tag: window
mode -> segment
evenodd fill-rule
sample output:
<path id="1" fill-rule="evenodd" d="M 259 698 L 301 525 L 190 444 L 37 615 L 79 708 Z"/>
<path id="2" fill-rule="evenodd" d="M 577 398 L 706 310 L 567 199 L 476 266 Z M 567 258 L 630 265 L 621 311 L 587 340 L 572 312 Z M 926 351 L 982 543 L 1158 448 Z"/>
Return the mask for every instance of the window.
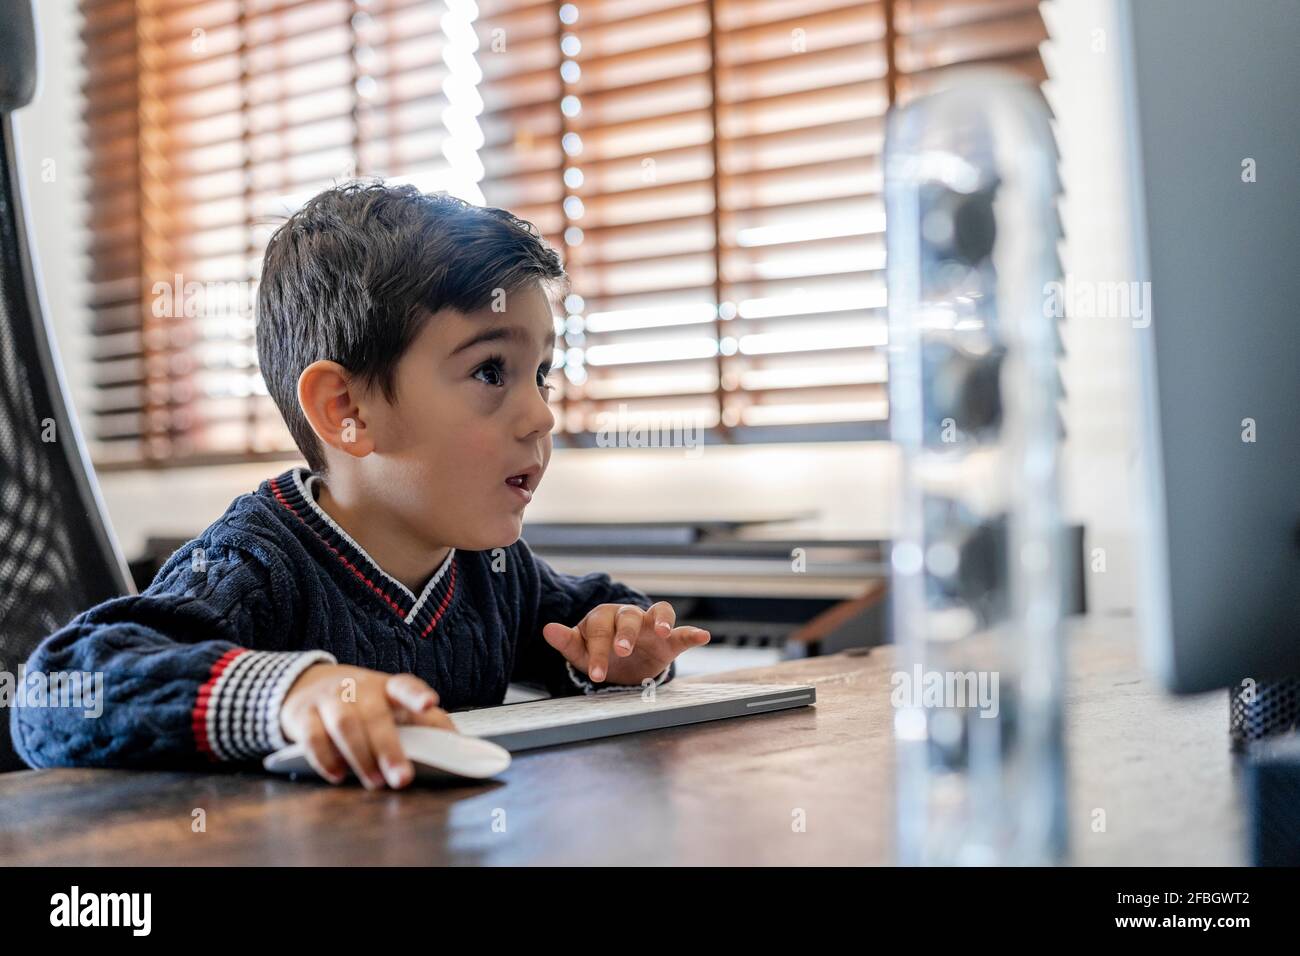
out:
<path id="1" fill-rule="evenodd" d="M 942 71 L 961 63 L 998 61 L 1043 79 L 1036 45 L 1046 37 L 1035 0 L 695 0 L 480 0 L 88 0 L 83 4 L 89 150 L 95 458 L 103 466 L 277 457 L 293 448 L 256 370 L 252 301 L 263 244 L 280 219 L 313 193 L 350 176 L 383 176 L 505 207 L 534 222 L 565 259 L 574 291 L 557 309 L 557 444 L 597 445 L 603 428 L 692 422 L 709 428 L 711 442 L 885 437 L 884 215 L 880 195 L 883 116 L 890 103 L 920 94 Z"/>

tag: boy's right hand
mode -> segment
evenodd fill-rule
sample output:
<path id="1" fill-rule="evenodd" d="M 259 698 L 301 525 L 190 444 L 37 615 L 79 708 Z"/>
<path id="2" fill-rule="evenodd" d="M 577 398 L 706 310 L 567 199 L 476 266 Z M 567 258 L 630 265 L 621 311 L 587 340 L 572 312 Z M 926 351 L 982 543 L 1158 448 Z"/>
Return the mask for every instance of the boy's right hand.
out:
<path id="1" fill-rule="evenodd" d="M 287 741 L 304 743 L 305 755 L 314 769 L 333 784 L 341 783 L 349 766 L 368 789 L 380 789 L 386 780 L 395 790 L 408 785 L 414 776 L 414 768 L 401 749 L 396 725 L 411 724 L 457 730 L 447 713 L 436 706 L 440 697 L 426 682 L 411 674 L 394 675 L 358 667 L 320 663 L 307 667 L 291 686 L 280 711 L 280 726 Z"/>

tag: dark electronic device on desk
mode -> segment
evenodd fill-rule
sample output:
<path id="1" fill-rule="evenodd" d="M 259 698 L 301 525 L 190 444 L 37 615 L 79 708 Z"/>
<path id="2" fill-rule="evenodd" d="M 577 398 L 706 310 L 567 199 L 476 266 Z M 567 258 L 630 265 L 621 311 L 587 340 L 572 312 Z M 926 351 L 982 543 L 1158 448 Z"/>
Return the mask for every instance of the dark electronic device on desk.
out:
<path id="1" fill-rule="evenodd" d="M 1224 716 L 1243 749 L 1257 737 L 1244 773 L 1255 863 L 1300 864 L 1300 747 L 1295 728 L 1300 715 L 1300 338 L 1300 272 L 1294 259 L 1300 247 L 1300 192 L 1295 165 L 1300 148 L 1293 93 L 1300 88 L 1300 5 L 1291 0 L 1259 0 L 1242 6 L 1211 0 L 1128 0 L 1120 9 L 1130 200 L 1134 209 L 1137 280 L 1151 283 L 1149 326 L 1134 331 L 1140 368 L 1142 484 L 1138 512 L 1146 522 L 1139 601 L 1147 662 L 1170 690 L 1181 693 L 1229 688 L 1232 704 Z"/>

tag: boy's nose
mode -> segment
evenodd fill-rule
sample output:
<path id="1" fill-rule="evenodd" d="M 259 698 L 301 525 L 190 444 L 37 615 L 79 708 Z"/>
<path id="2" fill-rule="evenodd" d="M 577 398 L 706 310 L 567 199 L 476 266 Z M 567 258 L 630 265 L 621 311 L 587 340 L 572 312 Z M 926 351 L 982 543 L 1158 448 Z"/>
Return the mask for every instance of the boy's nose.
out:
<path id="1" fill-rule="evenodd" d="M 556 422 L 555 414 L 548 399 L 552 393 L 536 389 L 528 402 L 526 413 L 527 417 L 526 424 L 530 434 L 535 432 L 543 434 L 549 433 L 554 429 Z"/>

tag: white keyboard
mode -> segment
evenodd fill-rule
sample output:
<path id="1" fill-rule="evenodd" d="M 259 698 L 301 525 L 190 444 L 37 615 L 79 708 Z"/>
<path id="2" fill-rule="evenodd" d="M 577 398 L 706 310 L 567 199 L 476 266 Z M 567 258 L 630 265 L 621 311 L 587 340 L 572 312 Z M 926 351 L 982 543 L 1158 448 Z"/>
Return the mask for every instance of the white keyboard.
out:
<path id="1" fill-rule="evenodd" d="M 815 687 L 783 684 L 673 682 L 655 688 L 653 698 L 646 699 L 641 688 L 630 687 L 627 691 L 556 698 L 451 713 L 451 719 L 461 733 L 488 739 L 514 751 L 646 730 L 806 706 L 815 702 Z"/>

